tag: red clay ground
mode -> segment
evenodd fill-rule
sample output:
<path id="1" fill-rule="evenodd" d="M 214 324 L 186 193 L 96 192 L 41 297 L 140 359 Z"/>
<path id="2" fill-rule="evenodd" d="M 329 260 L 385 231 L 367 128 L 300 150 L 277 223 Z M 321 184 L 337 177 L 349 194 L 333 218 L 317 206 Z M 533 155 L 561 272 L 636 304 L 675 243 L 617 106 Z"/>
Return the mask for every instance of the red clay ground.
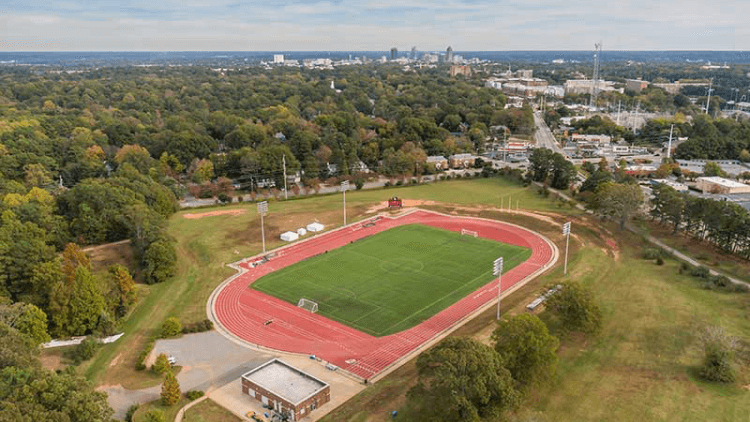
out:
<path id="1" fill-rule="evenodd" d="M 245 260 L 240 264 L 244 272 L 227 281 L 216 289 L 209 304 L 212 319 L 222 328 L 236 338 L 253 345 L 286 352 L 314 355 L 364 379 L 372 378 L 425 343 L 447 330 L 473 312 L 495 300 L 497 293 L 497 281 L 490 282 L 417 326 L 389 336 L 374 337 L 250 288 L 251 283 L 264 275 L 348 243 L 397 226 L 417 223 L 454 231 L 465 229 L 477 231 L 480 237 L 529 248 L 533 251 L 531 258 L 502 275 L 502 291 L 510 290 L 552 264 L 556 258 L 554 247 L 540 235 L 520 227 L 498 221 L 466 217 L 449 216 L 422 210 L 418 210 L 399 217 L 379 217 L 374 226 L 364 228 L 358 223 L 302 241 L 277 250 L 278 255 L 265 264 L 253 268 L 248 264 L 258 258 Z"/>

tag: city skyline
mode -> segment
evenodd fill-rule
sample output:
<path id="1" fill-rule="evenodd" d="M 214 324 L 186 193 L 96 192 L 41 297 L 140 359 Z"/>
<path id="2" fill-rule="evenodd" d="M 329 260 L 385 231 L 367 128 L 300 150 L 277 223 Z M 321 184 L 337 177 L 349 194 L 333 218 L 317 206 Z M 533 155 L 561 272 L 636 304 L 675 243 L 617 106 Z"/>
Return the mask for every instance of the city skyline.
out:
<path id="1" fill-rule="evenodd" d="M 571 1 L 564 4 L 547 0 L 511 5 L 481 0 L 441 0 L 429 2 L 387 0 L 374 5 L 364 1 L 311 1 L 249 2 L 222 0 L 208 4 L 204 2 L 168 0 L 156 3 L 139 0 L 114 5 L 84 0 L 39 5 L 15 0 L 9 0 L 0 16 L 0 51 L 213 51 L 387 51 L 393 46 L 406 53 L 414 45 L 421 51 L 444 51 L 449 44 L 459 51 L 537 50 L 589 50 L 596 41 L 603 41 L 606 50 L 750 50 L 750 28 L 741 21 L 750 11 L 750 3 L 733 0 L 714 5 L 706 0 L 649 2 L 642 0 L 610 4 L 601 8 L 588 1 Z"/>

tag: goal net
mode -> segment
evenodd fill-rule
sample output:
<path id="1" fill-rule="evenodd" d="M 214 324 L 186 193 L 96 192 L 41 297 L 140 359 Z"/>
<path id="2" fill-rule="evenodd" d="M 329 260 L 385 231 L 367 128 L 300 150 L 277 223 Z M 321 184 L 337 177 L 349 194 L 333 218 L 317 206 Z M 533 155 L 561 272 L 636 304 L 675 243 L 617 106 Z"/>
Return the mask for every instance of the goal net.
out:
<path id="1" fill-rule="evenodd" d="M 316 313 L 318 310 L 318 305 L 317 303 L 310 300 L 309 299 L 301 298 L 298 302 L 297 306 L 307 310 L 312 313 Z"/>
<path id="2" fill-rule="evenodd" d="M 470 236 L 477 238 L 478 237 L 478 233 L 475 231 L 473 231 L 465 229 L 461 229 L 461 235 L 465 235 Z"/>

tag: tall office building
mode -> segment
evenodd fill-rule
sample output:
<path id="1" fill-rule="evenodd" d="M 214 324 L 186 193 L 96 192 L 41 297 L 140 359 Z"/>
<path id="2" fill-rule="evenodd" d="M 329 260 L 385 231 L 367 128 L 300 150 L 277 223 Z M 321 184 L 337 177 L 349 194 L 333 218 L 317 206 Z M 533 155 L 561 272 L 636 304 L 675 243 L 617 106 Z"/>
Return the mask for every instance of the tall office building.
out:
<path id="1" fill-rule="evenodd" d="M 398 49 L 394 47 L 390 49 L 390 58 L 391 60 L 395 60 L 397 57 L 398 53 Z"/>
<path id="2" fill-rule="evenodd" d="M 416 60 L 417 57 L 417 53 L 416 48 L 414 45 L 411 50 L 410 57 L 411 58 L 409 59 Z"/>
<path id="3" fill-rule="evenodd" d="M 446 51 L 446 56 L 445 58 L 446 62 L 451 63 L 453 62 L 453 50 L 451 46 L 449 46 Z"/>

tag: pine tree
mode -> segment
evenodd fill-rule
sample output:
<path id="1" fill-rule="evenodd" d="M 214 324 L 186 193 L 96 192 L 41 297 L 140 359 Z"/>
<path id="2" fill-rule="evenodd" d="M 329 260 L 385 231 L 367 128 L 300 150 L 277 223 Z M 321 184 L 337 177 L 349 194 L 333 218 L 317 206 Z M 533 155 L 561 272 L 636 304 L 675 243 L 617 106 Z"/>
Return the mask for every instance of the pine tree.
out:
<path id="1" fill-rule="evenodd" d="M 180 400 L 181 392 L 179 383 L 176 378 L 171 372 L 167 372 L 165 380 L 162 387 L 161 395 L 162 403 L 166 406 L 171 406 L 175 404 Z"/>

